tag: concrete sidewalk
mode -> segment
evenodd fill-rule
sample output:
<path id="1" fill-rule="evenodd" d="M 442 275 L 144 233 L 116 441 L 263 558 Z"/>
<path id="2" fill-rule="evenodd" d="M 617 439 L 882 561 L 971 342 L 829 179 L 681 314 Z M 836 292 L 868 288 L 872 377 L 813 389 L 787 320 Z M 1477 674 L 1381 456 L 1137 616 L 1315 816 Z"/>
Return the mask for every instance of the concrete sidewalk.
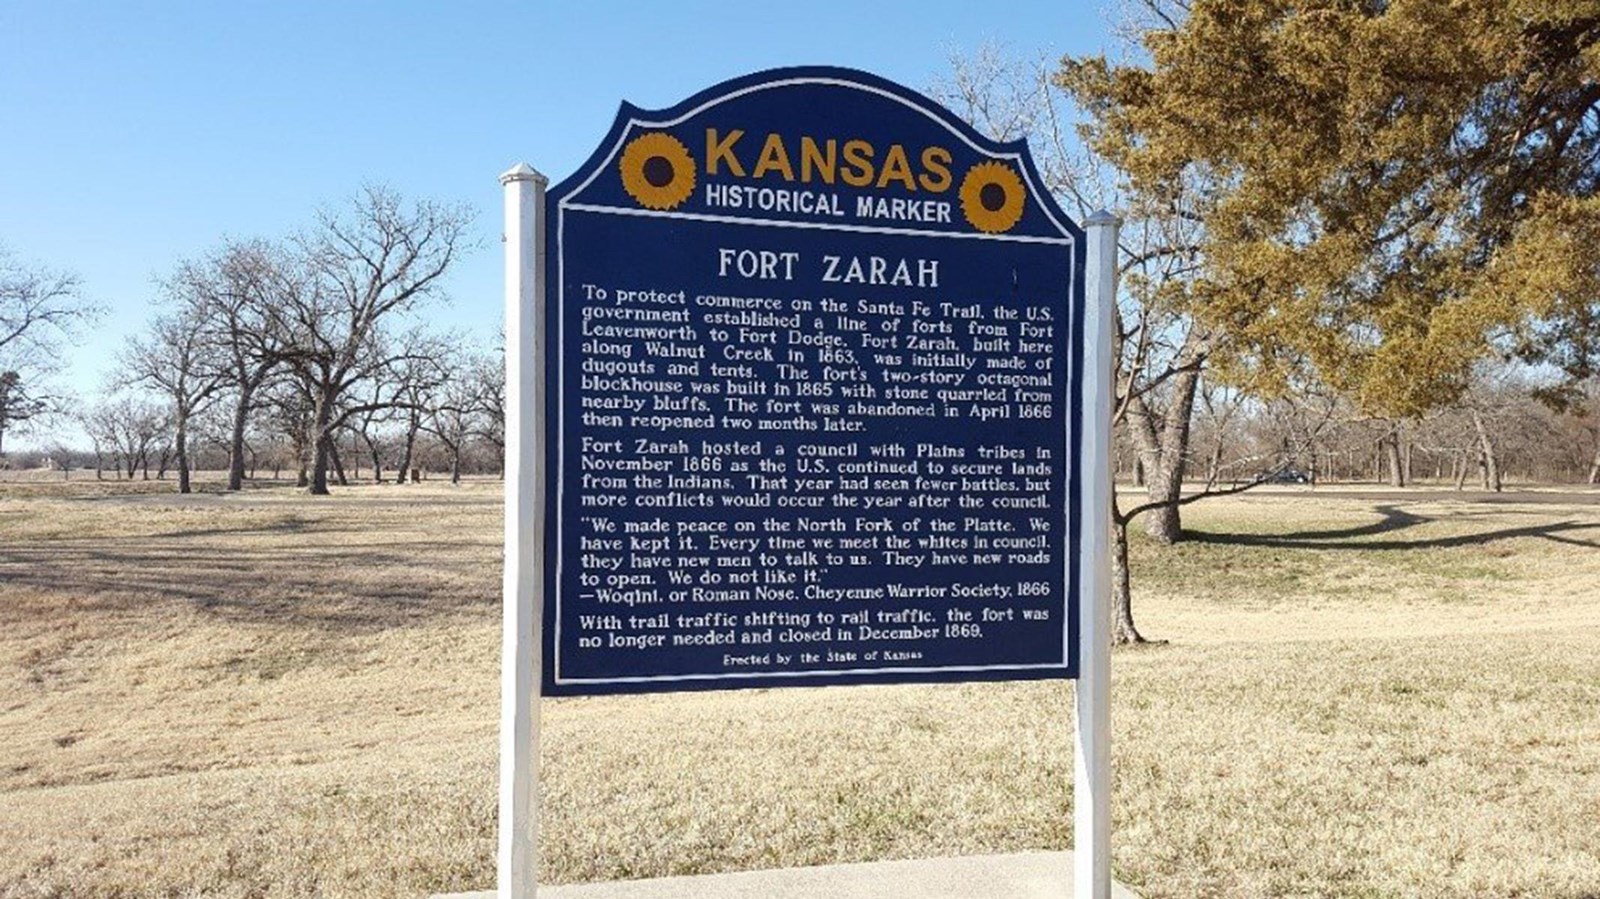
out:
<path id="1" fill-rule="evenodd" d="M 1072 852 L 1032 852 L 1016 854 L 892 861 L 547 887 L 539 889 L 539 899 L 1071 899 Z M 435 899 L 495 899 L 492 891 L 444 895 Z M 1117 884 L 1112 891 L 1113 899 L 1139 899 L 1135 893 Z"/>

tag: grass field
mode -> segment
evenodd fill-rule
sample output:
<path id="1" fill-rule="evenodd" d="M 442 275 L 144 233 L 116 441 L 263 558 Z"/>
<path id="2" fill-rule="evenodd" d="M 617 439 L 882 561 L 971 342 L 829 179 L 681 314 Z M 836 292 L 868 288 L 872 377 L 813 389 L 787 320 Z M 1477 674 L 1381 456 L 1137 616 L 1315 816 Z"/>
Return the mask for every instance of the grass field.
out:
<path id="1" fill-rule="evenodd" d="M 319 502 L 284 488 L 221 496 L 119 495 L 128 485 L 0 483 L 0 897 L 184 897 L 412 896 L 492 884 L 498 675 L 499 484 L 358 487 Z M 1192 506 L 1187 521 L 1199 539 L 1170 549 L 1136 543 L 1137 613 L 1148 635 L 1168 642 L 1115 654 L 1115 871 L 1150 897 L 1600 897 L 1600 508 L 1592 494 L 1493 504 L 1436 492 L 1381 499 L 1297 490 L 1288 496 L 1251 495 Z M 859 860 L 1070 846 L 1070 685 L 1042 683 L 971 686 L 868 687 L 548 701 L 544 710 L 545 879 L 566 882 Z"/>

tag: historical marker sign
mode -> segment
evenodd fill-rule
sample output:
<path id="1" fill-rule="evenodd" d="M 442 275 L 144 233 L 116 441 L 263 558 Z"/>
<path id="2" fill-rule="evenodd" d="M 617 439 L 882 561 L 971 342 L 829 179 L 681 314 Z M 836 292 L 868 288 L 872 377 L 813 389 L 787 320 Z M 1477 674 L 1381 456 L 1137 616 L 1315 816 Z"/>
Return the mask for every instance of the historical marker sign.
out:
<path id="1" fill-rule="evenodd" d="M 812 684 L 1076 677 L 1083 396 L 1084 234 L 1048 197 L 1024 145 L 989 142 L 931 100 L 859 71 L 809 68 L 767 72 L 722 84 L 665 111 L 625 108 L 591 160 L 546 196 L 544 693 L 554 695 Z"/>

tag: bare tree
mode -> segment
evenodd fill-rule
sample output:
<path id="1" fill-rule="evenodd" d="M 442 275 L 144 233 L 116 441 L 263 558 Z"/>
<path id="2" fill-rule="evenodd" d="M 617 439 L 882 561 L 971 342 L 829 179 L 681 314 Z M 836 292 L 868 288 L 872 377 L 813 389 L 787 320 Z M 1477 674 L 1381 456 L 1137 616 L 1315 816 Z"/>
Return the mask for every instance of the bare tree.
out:
<path id="1" fill-rule="evenodd" d="M 402 335 L 396 346 L 382 354 L 390 362 L 370 375 L 367 408 L 384 410 L 386 420 L 398 426 L 397 442 L 400 454 L 396 476 L 396 483 L 404 483 L 412 472 L 419 435 L 424 431 L 430 413 L 439 403 L 439 391 L 451 374 L 450 364 L 444 361 L 453 356 L 449 348 L 460 341 L 459 336 L 430 334 L 419 329 L 413 329 Z"/>
<path id="2" fill-rule="evenodd" d="M 232 424 L 234 401 L 230 385 L 225 385 L 215 400 L 208 404 L 191 419 L 189 430 L 189 454 L 192 465 L 197 469 L 215 468 L 226 471 L 231 461 L 232 443 Z M 248 459 L 249 447 L 246 441 L 245 454 Z"/>
<path id="3" fill-rule="evenodd" d="M 1218 356 L 1229 356 L 1226 335 L 1191 313 L 1205 301 L 1203 237 L 1213 187 L 1201 171 L 1163 193 L 1121 190 L 1127 179 L 1077 140 L 1056 86 L 1062 83 L 1051 60 L 1015 62 L 990 45 L 968 59 L 954 58 L 952 80 L 935 88 L 935 94 L 989 136 L 1004 141 L 1027 138 L 1046 187 L 1081 220 L 1101 209 L 1117 208 L 1125 220 L 1119 243 L 1119 291 L 1113 337 L 1117 371 L 1112 425 L 1127 435 L 1146 494 L 1144 501 L 1126 507 L 1113 491 L 1114 640 L 1119 643 L 1143 642 L 1132 616 L 1127 526 L 1142 517 L 1148 537 L 1165 545 L 1182 539 L 1181 507 L 1203 498 L 1234 493 L 1272 479 L 1302 451 L 1274 453 L 1276 460 L 1237 483 L 1217 484 L 1218 464 L 1210 466 L 1204 486 L 1184 493 L 1190 474 L 1194 413 L 1200 384 Z M 1141 26 L 1128 32 L 1142 36 L 1147 27 L 1175 29 L 1187 13 L 1179 0 L 1133 0 L 1123 14 Z M 1309 396 L 1309 378 L 1283 378 L 1279 368 L 1267 380 L 1288 380 L 1292 386 L 1281 395 L 1307 392 L 1311 409 L 1324 410 L 1325 402 Z M 1213 377 L 1214 384 L 1244 390 L 1252 374 L 1237 367 Z"/>
<path id="4" fill-rule="evenodd" d="M 1199 193 L 1159 198 L 1118 194 L 1116 173 L 1074 139 L 1053 80 L 1054 66 L 1049 60 L 1016 63 L 990 45 L 970 59 L 953 59 L 953 78 L 934 92 L 981 131 L 1000 141 L 1027 138 L 1047 187 L 1082 220 L 1101 208 L 1120 207 L 1125 217 L 1119 265 L 1121 282 L 1114 338 L 1118 367 L 1113 426 L 1126 431 L 1135 450 L 1149 500 L 1125 511 L 1113 492 L 1113 527 L 1115 638 L 1118 642 L 1143 642 L 1133 621 L 1127 567 L 1127 524 L 1144 514 L 1147 533 L 1161 544 L 1181 539 L 1181 496 L 1190 450 L 1191 425 L 1197 389 L 1214 345 L 1211 333 L 1186 314 L 1186 286 L 1198 270 L 1198 232 L 1203 217 L 1194 206 Z"/>
<path id="5" fill-rule="evenodd" d="M 1591 388 L 1590 392 L 1573 405 L 1575 429 L 1581 431 L 1584 436 L 1589 459 L 1588 470 L 1585 481 L 1588 485 L 1600 485 L 1600 395 Z"/>
<path id="6" fill-rule="evenodd" d="M 160 457 L 168 445 L 165 439 L 171 432 L 169 416 L 162 407 L 153 402 L 127 395 L 105 397 L 94 404 L 79 418 L 83 427 L 90 435 L 98 455 L 102 452 L 109 454 L 114 468 L 131 480 L 142 470 L 145 480 L 149 479 L 149 468 L 153 457 Z"/>
<path id="7" fill-rule="evenodd" d="M 310 486 L 311 447 L 314 439 L 314 409 L 312 397 L 313 387 L 292 369 L 288 376 L 271 380 L 262 390 L 261 410 L 266 431 L 278 438 L 272 454 L 275 468 L 274 479 L 282 472 L 277 466 L 288 465 L 296 472 L 296 486 L 303 488 Z"/>
<path id="8" fill-rule="evenodd" d="M 76 337 L 80 326 L 98 311 L 84 300 L 77 275 L 22 263 L 0 245 L 0 453 L 3 453 L 5 435 L 58 407 L 58 398 L 42 385 L 45 378 L 60 368 L 62 342 Z"/>
<path id="9" fill-rule="evenodd" d="M 313 281 L 286 299 L 278 314 L 289 345 L 286 357 L 310 392 L 312 415 L 311 494 L 328 493 L 327 472 L 335 433 L 366 404 L 345 402 L 351 387 L 402 360 L 386 350 L 379 331 L 383 324 L 441 293 L 442 281 L 465 245 L 469 214 L 465 209 L 426 202 L 405 205 L 393 191 L 369 187 L 347 212 L 321 214 L 316 232 L 300 240 Z"/>
<path id="10" fill-rule="evenodd" d="M 1246 398 L 1238 390 L 1202 379 L 1197 395 L 1196 420 L 1190 439 L 1192 445 L 1205 446 L 1205 475 L 1207 482 L 1214 483 L 1222 479 L 1224 467 L 1229 461 L 1230 441 L 1235 438 L 1236 424 L 1243 416 Z"/>
<path id="11" fill-rule="evenodd" d="M 469 365 L 456 358 L 446 358 L 440 362 L 446 376 L 438 392 L 437 399 L 425 416 L 423 427 L 438 440 L 449 462 L 451 484 L 460 483 L 462 454 L 470 437 L 480 430 L 478 423 L 482 413 L 482 399 Z"/>
<path id="12" fill-rule="evenodd" d="M 1535 398 L 1545 395 L 1530 378 L 1527 368 L 1512 363 L 1492 362 L 1478 365 L 1473 372 L 1471 384 L 1457 406 L 1471 422 L 1473 435 L 1476 439 L 1477 463 L 1485 491 L 1502 492 L 1505 475 L 1503 447 L 1514 442 L 1515 435 L 1535 435 L 1536 442 L 1539 438 L 1555 438 L 1555 428 L 1540 414 L 1541 408 Z"/>
<path id="13" fill-rule="evenodd" d="M 360 403 L 362 410 L 348 417 L 348 426 L 366 449 L 372 466 L 373 484 L 383 484 L 383 477 L 385 453 L 391 449 L 387 426 L 394 420 L 396 413 L 395 407 L 383 404 L 383 384 L 377 380 L 362 384 L 358 396 L 365 401 Z"/>
<path id="14" fill-rule="evenodd" d="M 77 329 L 94 311 L 82 298 L 79 280 L 76 275 L 23 264 L 15 259 L 8 250 L 0 246 L 0 364 L 12 371 L 32 366 L 52 368 L 59 357 L 60 340 L 74 335 Z"/>
<path id="15" fill-rule="evenodd" d="M 499 471 L 503 478 L 505 469 L 505 404 L 506 394 L 505 355 L 503 349 L 498 347 L 490 354 L 478 356 L 472 365 L 470 374 L 475 386 L 475 392 L 481 412 L 477 419 L 478 426 L 477 435 L 493 447 L 496 455 L 499 459 Z"/>
<path id="16" fill-rule="evenodd" d="M 189 445 L 188 437 L 191 418 L 215 400 L 228 381 L 229 374 L 218 346 L 210 341 L 202 324 L 210 305 L 195 298 L 179 295 L 180 306 L 173 314 L 157 317 L 148 336 L 133 339 L 123 357 L 123 365 L 129 374 L 131 383 L 143 384 L 156 390 L 170 403 L 173 434 L 173 452 L 178 473 L 178 492 L 184 494 L 191 493 Z M 163 459 L 162 472 L 167 468 Z"/>
<path id="17" fill-rule="evenodd" d="M 166 284 L 169 292 L 197 311 L 205 341 L 212 347 L 227 383 L 231 412 L 227 490 L 242 490 L 245 471 L 245 438 L 250 416 L 260 403 L 261 389 L 283 364 L 288 349 L 277 310 L 287 304 L 288 298 L 305 288 L 303 274 L 285 249 L 264 240 L 230 242 L 200 260 L 182 263 Z"/>
<path id="18" fill-rule="evenodd" d="M 50 408 L 46 397 L 32 395 L 22 382 L 20 373 L 14 370 L 0 371 L 0 459 L 4 459 L 4 440 L 7 432 L 27 423 Z"/>

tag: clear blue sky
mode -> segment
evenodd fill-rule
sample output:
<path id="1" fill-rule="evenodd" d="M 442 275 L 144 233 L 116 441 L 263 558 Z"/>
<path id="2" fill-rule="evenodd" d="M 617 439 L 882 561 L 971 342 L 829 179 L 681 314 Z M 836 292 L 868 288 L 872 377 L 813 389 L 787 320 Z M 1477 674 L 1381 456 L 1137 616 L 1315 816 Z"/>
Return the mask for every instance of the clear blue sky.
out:
<path id="1" fill-rule="evenodd" d="M 140 328 L 155 292 L 151 279 L 229 236 L 280 236 L 309 221 L 315 208 L 350 196 L 364 182 L 388 183 L 406 195 L 465 202 L 477 210 L 481 249 L 465 260 L 450 282 L 453 303 L 437 317 L 488 339 L 501 316 L 498 173 L 524 159 L 557 180 L 581 163 L 606 131 L 620 100 L 661 108 L 726 78 L 778 65 L 825 64 L 861 68 L 921 90 L 947 76 L 949 55 L 997 42 L 1019 56 L 1095 51 L 1108 44 L 1109 0 L 759 3 L 571 0 L 510 3 L 424 2 L 102 2 L 0 0 L 0 241 L 22 258 L 79 272 L 88 295 L 110 311 L 88 341 L 71 352 L 67 385 L 87 395 L 100 386 L 126 337 Z"/>

